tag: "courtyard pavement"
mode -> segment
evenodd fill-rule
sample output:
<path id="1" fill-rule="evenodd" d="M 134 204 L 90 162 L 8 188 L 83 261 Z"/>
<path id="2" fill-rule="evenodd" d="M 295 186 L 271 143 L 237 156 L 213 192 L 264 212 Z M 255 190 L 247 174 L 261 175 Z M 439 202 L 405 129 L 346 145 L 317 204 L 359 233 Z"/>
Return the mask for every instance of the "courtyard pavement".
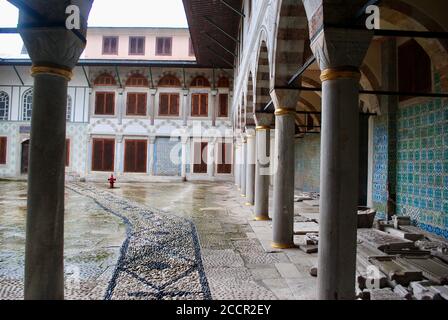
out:
<path id="1" fill-rule="evenodd" d="M 118 184 L 118 189 L 110 190 L 102 184 L 67 183 L 66 198 L 65 260 L 66 276 L 66 299 L 240 299 L 244 300 L 301 299 L 316 299 L 316 279 L 309 275 L 310 268 L 316 265 L 318 255 L 304 253 L 298 249 L 272 250 L 270 246 L 272 233 L 271 222 L 257 222 L 253 220 L 253 208 L 245 205 L 245 200 L 233 184 L 226 182 L 189 182 L 175 183 Z M 21 299 L 23 295 L 24 235 L 26 208 L 26 184 L 22 182 L 0 182 L 0 299 Z M 300 215 L 317 218 L 317 208 L 296 204 L 296 221 L 300 222 Z M 298 236 L 296 242 L 304 241 Z"/>

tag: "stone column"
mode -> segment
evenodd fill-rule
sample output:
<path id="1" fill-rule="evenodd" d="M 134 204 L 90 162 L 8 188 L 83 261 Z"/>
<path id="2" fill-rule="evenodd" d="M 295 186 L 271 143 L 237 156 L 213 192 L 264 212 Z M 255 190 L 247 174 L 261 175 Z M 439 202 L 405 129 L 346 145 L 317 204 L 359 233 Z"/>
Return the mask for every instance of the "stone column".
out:
<path id="1" fill-rule="evenodd" d="M 274 172 L 275 174 L 274 169 L 276 168 L 275 151 L 275 145 L 276 147 L 275 138 L 275 130 L 270 130 L 270 166 L 271 170 L 270 183 L 270 187 L 271 185 L 273 188 L 274 183 L 274 176 L 275 178 Z"/>
<path id="2" fill-rule="evenodd" d="M 124 94 L 124 90 L 125 89 L 121 88 L 119 89 L 118 89 L 117 108 L 118 124 L 121 125 L 122 125 L 123 121 L 123 118 L 126 114 L 126 106 Z"/>
<path id="3" fill-rule="evenodd" d="M 241 167 L 240 165 L 241 171 L 241 195 L 242 197 L 246 197 L 246 173 L 247 153 L 247 142 L 246 138 L 243 133 L 242 137 L 241 162 Z"/>
<path id="4" fill-rule="evenodd" d="M 182 146 L 181 153 L 181 176 L 183 182 L 187 181 L 187 145 L 189 141 L 190 138 L 188 136 L 185 136 L 181 137 L 181 142 Z"/>
<path id="5" fill-rule="evenodd" d="M 276 129 L 275 138 L 276 142 L 274 163 L 276 167 L 274 169 L 274 195 L 273 218 L 273 240 L 272 247 L 278 249 L 294 248 L 294 243 L 293 239 L 294 233 L 293 227 L 294 221 L 294 178 L 295 172 L 294 159 L 294 147 L 295 125 L 296 106 L 299 99 L 300 92 L 296 90 L 282 90 L 276 89 L 271 92 L 271 96 L 275 107 L 275 118 Z"/>
<path id="6" fill-rule="evenodd" d="M 154 126 L 155 122 L 156 108 L 155 101 L 155 97 L 158 89 L 152 88 L 150 90 L 150 106 L 149 104 L 150 112 L 150 116 L 151 126 Z"/>
<path id="7" fill-rule="evenodd" d="M 185 127 L 188 125 L 189 111 L 190 110 L 188 102 L 189 90 L 187 89 L 183 89 L 182 92 L 182 110 L 183 126 Z"/>
<path id="8" fill-rule="evenodd" d="M 235 174 L 235 184 L 239 190 L 241 186 L 240 183 L 240 160 L 241 148 L 241 144 L 239 140 L 237 139 L 236 138 L 235 145 L 235 158 L 234 162 Z"/>
<path id="9" fill-rule="evenodd" d="M 211 101 L 210 105 L 212 118 L 212 127 L 215 127 L 216 125 L 217 112 L 216 111 L 216 101 L 218 94 L 218 90 L 214 89 L 212 90 L 211 91 Z"/>
<path id="10" fill-rule="evenodd" d="M 208 143 L 207 154 L 208 152 L 207 159 L 207 173 L 210 178 L 213 178 L 215 174 L 215 162 L 216 164 L 215 157 L 215 152 L 216 140 L 215 138 L 211 138 Z"/>
<path id="11" fill-rule="evenodd" d="M 254 205 L 255 189 L 255 180 L 256 158 L 256 147 L 255 130 L 251 128 L 246 130 L 247 144 L 247 155 L 246 160 L 247 158 L 246 171 L 246 201 L 247 199 L 246 205 L 250 206 Z"/>
<path id="12" fill-rule="evenodd" d="M 148 169 L 147 171 L 151 177 L 155 175 L 154 170 L 154 163 L 155 145 L 156 137 L 154 136 L 150 136 L 148 139 Z"/>
<path id="13" fill-rule="evenodd" d="M 125 173 L 124 172 L 124 136 L 120 135 L 116 137 L 117 144 L 116 142 L 115 162 L 115 171 L 117 175 Z"/>
<path id="14" fill-rule="evenodd" d="M 321 10 L 315 7 L 317 1 L 305 0 L 308 18 L 313 21 L 320 21 L 320 25 L 315 23 L 310 31 L 311 47 L 318 61 L 321 70 L 322 90 L 322 109 L 320 207 L 319 257 L 318 298 L 322 300 L 349 300 L 355 298 L 356 253 L 359 149 L 358 141 L 359 107 L 359 84 L 360 76 L 359 67 L 363 61 L 373 34 L 365 30 L 345 30 L 340 28 L 324 27 L 326 23 L 344 23 L 344 17 L 353 16 L 359 10 L 357 2 L 348 1 L 345 5 L 340 1 L 336 4 L 331 2 L 320 4 Z M 327 16 L 324 12 L 333 12 L 338 3 L 340 16 Z"/>
<path id="15" fill-rule="evenodd" d="M 255 219 L 258 221 L 265 221 L 270 220 L 269 215 L 269 192 L 271 171 L 270 164 L 270 128 L 273 118 L 272 114 L 256 114 L 255 118 L 257 126 L 256 129 L 256 167 L 255 190 Z"/>
<path id="16" fill-rule="evenodd" d="M 28 182 L 25 264 L 24 296 L 26 300 L 55 300 L 64 298 L 64 202 L 65 180 L 65 152 L 67 87 L 72 75 L 72 71 L 85 47 L 86 23 L 92 2 L 85 1 L 80 9 L 82 28 L 76 33 L 62 27 L 48 27 L 65 20 L 66 1 L 48 0 L 42 1 L 26 1 L 27 5 L 47 19 L 44 26 L 36 26 L 36 19 L 20 8 L 18 29 L 33 63 L 31 73 L 34 78 L 33 111 L 31 124 L 30 155 Z"/>

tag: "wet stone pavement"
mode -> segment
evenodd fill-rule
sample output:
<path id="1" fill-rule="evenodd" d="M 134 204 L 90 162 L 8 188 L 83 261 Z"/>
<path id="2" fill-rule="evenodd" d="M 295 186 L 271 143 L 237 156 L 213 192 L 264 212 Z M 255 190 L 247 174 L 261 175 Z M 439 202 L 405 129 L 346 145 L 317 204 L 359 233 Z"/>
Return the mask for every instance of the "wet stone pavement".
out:
<path id="1" fill-rule="evenodd" d="M 185 183 L 120 184 L 118 189 L 108 190 L 103 184 L 67 184 L 66 241 L 66 299 L 257 299 L 263 300 L 280 299 L 314 299 L 316 282 L 309 274 L 309 269 L 316 264 L 316 255 L 308 255 L 296 249 L 276 251 L 270 249 L 270 222 L 254 222 L 252 208 L 247 206 L 235 186 L 230 183 L 192 182 Z M 26 184 L 7 182 L 0 185 L 0 299 L 16 299 L 22 297 L 24 231 Z"/>

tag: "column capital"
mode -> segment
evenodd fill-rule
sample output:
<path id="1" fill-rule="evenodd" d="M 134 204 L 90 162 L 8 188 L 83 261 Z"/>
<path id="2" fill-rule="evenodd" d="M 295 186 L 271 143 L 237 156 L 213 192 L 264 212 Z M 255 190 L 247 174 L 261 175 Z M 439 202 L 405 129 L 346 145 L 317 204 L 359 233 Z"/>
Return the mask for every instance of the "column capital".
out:
<path id="1" fill-rule="evenodd" d="M 123 143 L 124 137 L 123 135 L 117 135 L 116 137 L 117 143 Z"/>
<path id="2" fill-rule="evenodd" d="M 55 1 L 33 0 L 25 3 L 40 16 L 46 17 L 45 26 L 42 20 L 30 15 L 24 10 L 19 10 L 19 16 L 18 29 L 26 47 L 33 64 L 32 71 L 32 75 L 41 74 L 49 74 L 59 76 L 69 80 L 71 77 L 71 71 L 75 66 L 86 45 L 87 18 L 92 5 L 92 1 Z M 80 30 L 70 30 L 66 28 L 65 23 L 67 18 L 66 11 L 66 7 L 71 4 L 77 5 L 80 10 Z"/>
<path id="3" fill-rule="evenodd" d="M 158 90 L 157 88 L 151 88 L 150 87 L 149 92 L 152 96 L 155 96 Z"/>
<path id="4" fill-rule="evenodd" d="M 189 89 L 184 88 L 184 89 L 181 90 L 182 94 L 184 95 L 182 96 L 188 96 L 189 94 Z"/>
<path id="5" fill-rule="evenodd" d="M 274 121 L 274 115 L 271 113 L 256 113 L 254 116 L 255 121 L 256 125 L 257 125 L 256 130 L 269 130 L 271 127 Z"/>
<path id="6" fill-rule="evenodd" d="M 246 137 L 248 140 L 253 139 L 255 138 L 256 132 L 255 127 L 250 127 L 246 128 Z"/>
<path id="7" fill-rule="evenodd" d="M 274 106 L 276 110 L 286 110 L 290 112 L 295 114 L 295 112 L 300 96 L 300 90 L 295 89 L 274 88 L 270 93 Z"/>
<path id="8" fill-rule="evenodd" d="M 369 30 L 359 22 L 351 28 L 344 28 L 348 21 L 352 21 L 355 16 L 365 6 L 365 1 L 361 0 L 303 0 L 304 5 L 309 23 L 309 29 L 311 42 L 310 46 L 317 60 L 321 70 L 333 69 L 343 67 L 352 67 L 359 68 L 363 61 L 373 36 L 373 30 Z M 354 77 L 349 74 L 349 79 Z M 341 78 L 346 76 L 340 76 L 336 78 Z"/>
<path id="9" fill-rule="evenodd" d="M 155 144 L 156 138 L 156 136 L 149 136 L 148 139 L 148 143 L 152 145 Z"/>

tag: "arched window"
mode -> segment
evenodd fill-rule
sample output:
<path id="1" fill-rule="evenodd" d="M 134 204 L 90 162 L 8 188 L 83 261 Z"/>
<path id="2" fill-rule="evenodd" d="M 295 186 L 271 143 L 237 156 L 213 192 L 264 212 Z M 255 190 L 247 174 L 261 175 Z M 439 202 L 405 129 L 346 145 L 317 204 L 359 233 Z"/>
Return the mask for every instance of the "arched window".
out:
<path id="1" fill-rule="evenodd" d="M 412 39 L 399 46 L 398 51 L 398 62 L 399 84 L 399 90 L 402 92 L 414 92 L 427 93 L 432 91 L 432 79 L 431 60 L 427 53 L 419 44 L 416 40 Z M 403 101 L 412 97 L 401 96 L 399 101 Z"/>
<path id="2" fill-rule="evenodd" d="M 130 76 L 126 82 L 126 86 L 143 87 L 148 87 L 149 85 L 148 79 L 144 76 L 140 74 L 132 74 L 134 75 Z"/>
<path id="3" fill-rule="evenodd" d="M 2 91 L 1 93 L 0 91 L 0 120 L 8 120 L 9 112 L 9 97 L 7 93 Z"/>
<path id="4" fill-rule="evenodd" d="M 195 77 L 191 83 L 191 87 L 210 87 L 210 83 L 205 77 L 201 76 L 197 76 L 196 79 Z"/>
<path id="5" fill-rule="evenodd" d="M 181 83 L 179 79 L 176 77 L 171 75 L 167 75 L 165 76 L 159 80 L 158 86 L 161 87 L 181 87 Z"/>
<path id="6" fill-rule="evenodd" d="M 33 98 L 33 89 L 28 89 L 23 95 L 23 113 L 22 115 L 23 121 L 30 121 L 31 119 L 32 112 Z"/>
<path id="7" fill-rule="evenodd" d="M 67 108 L 66 119 L 69 123 L 71 121 L 72 109 L 72 99 L 70 95 L 67 95 Z"/>
<path id="8" fill-rule="evenodd" d="M 217 86 L 219 88 L 228 88 L 230 87 L 230 83 L 228 78 L 224 77 L 220 77 L 218 81 Z"/>
<path id="9" fill-rule="evenodd" d="M 94 84 L 98 86 L 115 86 L 116 84 L 115 78 L 111 75 L 108 73 L 104 73 L 100 75 L 95 79 Z"/>

